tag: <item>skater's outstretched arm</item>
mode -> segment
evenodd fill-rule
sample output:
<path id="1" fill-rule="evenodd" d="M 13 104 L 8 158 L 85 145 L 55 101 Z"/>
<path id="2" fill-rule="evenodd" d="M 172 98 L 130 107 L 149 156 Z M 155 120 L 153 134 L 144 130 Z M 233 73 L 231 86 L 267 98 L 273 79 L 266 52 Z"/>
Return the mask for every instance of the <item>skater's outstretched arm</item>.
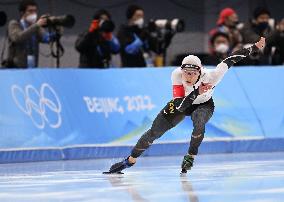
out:
<path id="1" fill-rule="evenodd" d="M 257 51 L 265 46 L 265 39 L 264 37 L 260 37 L 262 38 L 256 43 L 250 47 L 248 48 L 244 48 L 236 51 L 232 53 L 229 57 L 225 58 L 222 62 L 217 65 L 216 69 L 214 69 L 211 73 L 210 71 L 210 76 L 213 84 L 215 85 L 221 80 L 228 69 L 236 63 L 240 61 L 246 57 Z"/>

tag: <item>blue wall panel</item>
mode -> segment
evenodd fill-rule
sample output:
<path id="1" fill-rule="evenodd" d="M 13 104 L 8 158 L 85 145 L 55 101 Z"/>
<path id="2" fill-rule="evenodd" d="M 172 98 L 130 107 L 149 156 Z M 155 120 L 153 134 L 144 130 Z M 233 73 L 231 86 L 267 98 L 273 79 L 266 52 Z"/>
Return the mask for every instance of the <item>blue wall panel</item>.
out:
<path id="1" fill-rule="evenodd" d="M 167 68 L 122 69 L 92 70 L 66 69 L 5 70 L 0 72 L 0 150 L 5 153 L 0 153 L 0 163 L 4 159 L 19 162 L 25 153 L 19 155 L 11 153 L 12 150 L 19 151 L 42 151 L 41 156 L 32 155 L 31 160 L 49 159 L 43 151 L 51 151 L 50 160 L 62 159 L 79 159 L 84 158 L 107 157 L 111 152 L 108 146 L 134 145 L 138 139 L 150 126 L 156 115 L 171 98 L 171 73 L 174 68 Z M 215 113 L 206 128 L 206 137 L 218 140 L 221 138 L 250 140 L 284 138 L 284 113 L 282 109 L 284 98 L 284 67 L 244 67 L 230 69 L 220 84 L 216 87 L 214 95 Z M 190 118 L 186 118 L 179 126 L 166 133 L 157 143 L 165 143 L 188 142 L 191 134 L 192 124 Z M 128 151 L 132 147 L 126 146 L 124 151 Z M 214 148 L 202 151 L 214 152 Z M 229 148 L 230 151 L 238 151 L 238 149 Z M 117 157 L 123 154 L 117 151 Z M 150 151 L 155 152 L 155 145 Z M 83 147 L 87 150 L 80 153 Z M 216 151 L 221 149 L 216 146 Z"/>

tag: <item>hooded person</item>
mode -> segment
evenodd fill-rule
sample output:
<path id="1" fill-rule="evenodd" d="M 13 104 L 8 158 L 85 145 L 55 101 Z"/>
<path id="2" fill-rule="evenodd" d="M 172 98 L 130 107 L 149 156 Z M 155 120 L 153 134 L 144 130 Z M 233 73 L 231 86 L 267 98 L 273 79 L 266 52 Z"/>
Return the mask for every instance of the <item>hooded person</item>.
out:
<path id="1" fill-rule="evenodd" d="M 149 148 L 154 141 L 162 136 L 166 132 L 178 124 L 187 116 L 191 117 L 193 124 L 193 130 L 191 134 L 190 146 L 187 153 L 182 160 L 181 169 L 181 173 L 185 173 L 192 168 L 195 156 L 198 154 L 198 149 L 204 137 L 205 131 L 205 126 L 212 116 L 214 112 L 214 102 L 212 97 L 215 87 L 221 80 L 230 67 L 244 58 L 264 47 L 266 39 L 262 38 L 259 41 L 249 48 L 239 50 L 219 63 L 215 69 L 211 69 L 209 70 L 203 67 L 199 58 L 193 55 L 189 55 L 183 59 L 181 66 L 173 70 L 171 77 L 172 81 L 172 85 L 173 99 L 169 101 L 165 107 L 161 110 L 153 122 L 151 128 L 142 135 L 132 150 L 130 155 L 122 161 L 112 165 L 108 173 L 119 173 L 124 169 L 133 166 L 136 162 L 137 158 L 142 155 L 143 152 Z"/>

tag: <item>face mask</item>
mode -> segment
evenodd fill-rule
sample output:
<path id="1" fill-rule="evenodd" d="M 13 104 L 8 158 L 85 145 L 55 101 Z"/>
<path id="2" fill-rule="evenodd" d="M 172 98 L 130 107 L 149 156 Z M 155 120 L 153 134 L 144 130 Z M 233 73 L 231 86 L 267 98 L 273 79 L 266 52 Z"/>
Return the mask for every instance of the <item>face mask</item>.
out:
<path id="1" fill-rule="evenodd" d="M 29 15 L 26 17 L 26 21 L 31 24 L 35 23 L 37 19 L 37 14 L 32 14 L 30 15 Z"/>
<path id="2" fill-rule="evenodd" d="M 219 44 L 218 44 L 215 49 L 216 52 L 221 53 L 223 54 L 228 52 L 229 48 L 229 46 L 227 44 L 223 43 Z"/>
<path id="3" fill-rule="evenodd" d="M 258 24 L 257 27 L 260 31 L 261 31 L 265 30 L 268 26 L 268 23 L 266 22 L 262 22 Z"/>
<path id="4" fill-rule="evenodd" d="M 142 28 L 144 23 L 144 19 L 142 18 L 137 19 L 136 21 L 132 22 L 140 28 Z"/>
<path id="5" fill-rule="evenodd" d="M 232 22 L 232 24 L 228 27 L 232 28 L 236 28 L 239 23 L 238 21 L 236 21 Z"/>

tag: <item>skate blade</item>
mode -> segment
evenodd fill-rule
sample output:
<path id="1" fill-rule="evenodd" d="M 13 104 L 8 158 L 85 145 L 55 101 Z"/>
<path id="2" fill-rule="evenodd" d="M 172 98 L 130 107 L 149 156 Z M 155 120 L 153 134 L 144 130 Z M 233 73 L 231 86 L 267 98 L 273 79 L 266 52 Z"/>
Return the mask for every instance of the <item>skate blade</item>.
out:
<path id="1" fill-rule="evenodd" d="M 187 170 L 182 169 L 180 173 L 181 176 L 185 176 L 187 174 Z"/>
<path id="2" fill-rule="evenodd" d="M 118 172 L 113 172 L 107 171 L 102 173 L 107 175 L 111 174 L 124 174 L 124 173 L 120 171 Z"/>
<path id="3" fill-rule="evenodd" d="M 180 172 L 182 173 L 178 174 L 182 177 L 186 177 L 188 175 L 185 173 Z"/>

